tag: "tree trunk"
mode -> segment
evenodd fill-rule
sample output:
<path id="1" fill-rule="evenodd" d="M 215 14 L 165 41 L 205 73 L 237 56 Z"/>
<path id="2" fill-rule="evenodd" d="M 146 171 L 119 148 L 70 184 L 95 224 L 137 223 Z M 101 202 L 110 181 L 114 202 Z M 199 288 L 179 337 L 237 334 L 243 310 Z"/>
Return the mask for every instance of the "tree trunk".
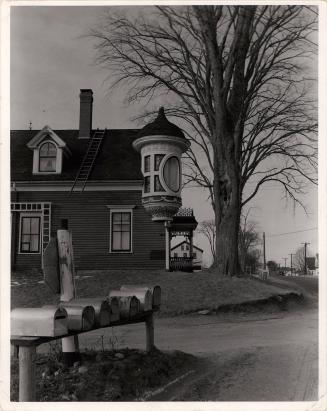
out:
<path id="1" fill-rule="evenodd" d="M 216 265 L 219 274 L 233 276 L 243 274 L 239 262 L 238 240 L 239 232 L 241 208 L 240 183 L 238 164 L 231 158 L 225 157 L 225 161 L 222 163 L 215 162 L 216 171 L 215 176 L 220 176 L 220 178 L 214 177 L 214 204 L 216 227 Z"/>
<path id="2" fill-rule="evenodd" d="M 228 211 L 228 212 L 219 223 L 219 217 L 217 220 L 218 224 L 217 225 L 216 250 L 216 263 L 218 272 L 224 275 L 232 276 L 241 274 L 241 269 L 239 264 L 238 251 L 238 243 L 237 239 L 239 226 L 239 219 L 240 211 L 236 207 Z"/>

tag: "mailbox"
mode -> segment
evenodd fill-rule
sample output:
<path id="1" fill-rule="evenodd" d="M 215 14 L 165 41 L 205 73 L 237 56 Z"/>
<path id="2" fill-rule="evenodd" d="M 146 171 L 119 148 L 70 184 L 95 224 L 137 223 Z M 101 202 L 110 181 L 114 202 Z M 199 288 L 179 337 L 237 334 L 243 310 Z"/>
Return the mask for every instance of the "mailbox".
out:
<path id="1" fill-rule="evenodd" d="M 110 314 L 110 321 L 113 322 L 117 321 L 120 319 L 119 304 L 119 299 L 116 297 L 109 297 L 107 300 L 109 304 L 111 313 Z"/>
<path id="2" fill-rule="evenodd" d="M 30 308 L 16 308 L 11 311 L 11 335 L 18 336 L 52 337 L 64 335 L 68 334 L 68 324 L 66 309 L 55 306 L 44 306 L 46 307 Z"/>
<path id="3" fill-rule="evenodd" d="M 133 292 L 138 292 L 148 290 L 152 293 L 151 294 L 152 309 L 156 310 L 160 308 L 161 302 L 161 287 L 157 285 L 153 286 L 137 285 L 125 285 L 121 286 L 121 291 L 129 291 L 134 295 L 138 296 Z"/>
<path id="4" fill-rule="evenodd" d="M 109 298 L 110 300 L 113 296 L 117 298 L 119 302 L 119 308 L 120 318 L 124 319 L 128 319 L 134 316 L 140 312 L 140 302 L 135 296 L 131 295 L 131 293 L 126 294 L 126 292 L 119 290 L 112 290 L 109 294 Z"/>
<path id="5" fill-rule="evenodd" d="M 129 288 L 125 289 L 124 290 L 123 285 L 120 290 L 121 291 L 121 295 L 131 296 L 135 296 L 140 302 L 140 310 L 143 311 L 148 311 L 152 310 L 152 294 L 150 290 L 146 288 Z"/>
<path id="6" fill-rule="evenodd" d="M 110 306 L 107 300 L 103 298 L 77 298 L 69 301 L 69 305 L 74 306 L 90 306 L 94 308 L 95 314 L 95 326 L 100 327 L 104 327 L 109 325 L 110 321 Z"/>
<path id="7" fill-rule="evenodd" d="M 138 137 L 133 143 L 133 148 L 141 153 L 141 170 L 144 177 L 144 181 L 142 197 L 142 203 L 145 209 L 152 214 L 152 221 L 171 221 L 173 216 L 178 210 L 182 204 L 181 197 L 182 182 L 181 163 L 181 155 L 190 147 L 190 143 L 185 137 L 181 129 L 166 118 L 163 107 L 161 107 L 157 117 L 153 122 L 148 124 L 140 130 Z"/>
<path id="8" fill-rule="evenodd" d="M 72 304 L 69 302 L 61 302 L 60 305 L 67 311 L 68 327 L 68 331 L 87 331 L 93 328 L 95 323 L 95 311 L 93 307 L 89 305 L 85 306 L 80 306 Z"/>

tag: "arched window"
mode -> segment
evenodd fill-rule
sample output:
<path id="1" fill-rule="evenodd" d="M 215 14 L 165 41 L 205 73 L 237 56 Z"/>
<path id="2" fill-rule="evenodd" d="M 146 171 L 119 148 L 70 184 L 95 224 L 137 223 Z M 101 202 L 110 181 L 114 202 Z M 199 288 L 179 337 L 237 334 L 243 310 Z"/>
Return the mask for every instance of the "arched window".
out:
<path id="1" fill-rule="evenodd" d="M 40 148 L 39 153 L 39 171 L 42 172 L 56 172 L 57 149 L 53 143 L 49 142 L 45 142 Z"/>

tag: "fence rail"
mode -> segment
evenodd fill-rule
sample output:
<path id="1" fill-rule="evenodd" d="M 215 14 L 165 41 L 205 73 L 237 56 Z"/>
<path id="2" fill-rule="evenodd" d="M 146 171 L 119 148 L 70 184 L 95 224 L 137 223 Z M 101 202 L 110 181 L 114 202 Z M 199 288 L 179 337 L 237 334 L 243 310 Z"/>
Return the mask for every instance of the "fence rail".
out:
<path id="1" fill-rule="evenodd" d="M 179 271 L 192 272 L 193 268 L 193 258 L 191 257 L 173 257 L 171 258 L 170 259 L 170 270 L 173 271 Z"/>

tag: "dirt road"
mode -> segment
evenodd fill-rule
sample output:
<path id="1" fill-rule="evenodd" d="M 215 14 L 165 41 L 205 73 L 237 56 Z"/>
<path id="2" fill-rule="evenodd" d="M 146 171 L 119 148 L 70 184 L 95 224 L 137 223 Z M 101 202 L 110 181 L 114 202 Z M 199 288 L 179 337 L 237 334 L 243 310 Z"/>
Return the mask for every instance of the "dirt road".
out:
<path id="1" fill-rule="evenodd" d="M 287 312 L 240 314 L 225 314 L 205 316 L 201 315 L 161 319 L 155 321 L 155 344 L 161 350 L 179 350 L 193 354 L 200 358 L 199 367 L 190 369 L 189 373 L 176 382 L 157 392 L 149 393 L 146 399 L 152 401 L 298 401 L 317 399 L 318 373 L 318 313 L 315 305 Z M 144 349 L 145 343 L 145 335 L 144 324 L 135 324 L 86 334 L 80 337 L 81 346 L 100 348 L 103 343 L 106 348 L 112 347 L 116 348 L 129 347 Z"/>

